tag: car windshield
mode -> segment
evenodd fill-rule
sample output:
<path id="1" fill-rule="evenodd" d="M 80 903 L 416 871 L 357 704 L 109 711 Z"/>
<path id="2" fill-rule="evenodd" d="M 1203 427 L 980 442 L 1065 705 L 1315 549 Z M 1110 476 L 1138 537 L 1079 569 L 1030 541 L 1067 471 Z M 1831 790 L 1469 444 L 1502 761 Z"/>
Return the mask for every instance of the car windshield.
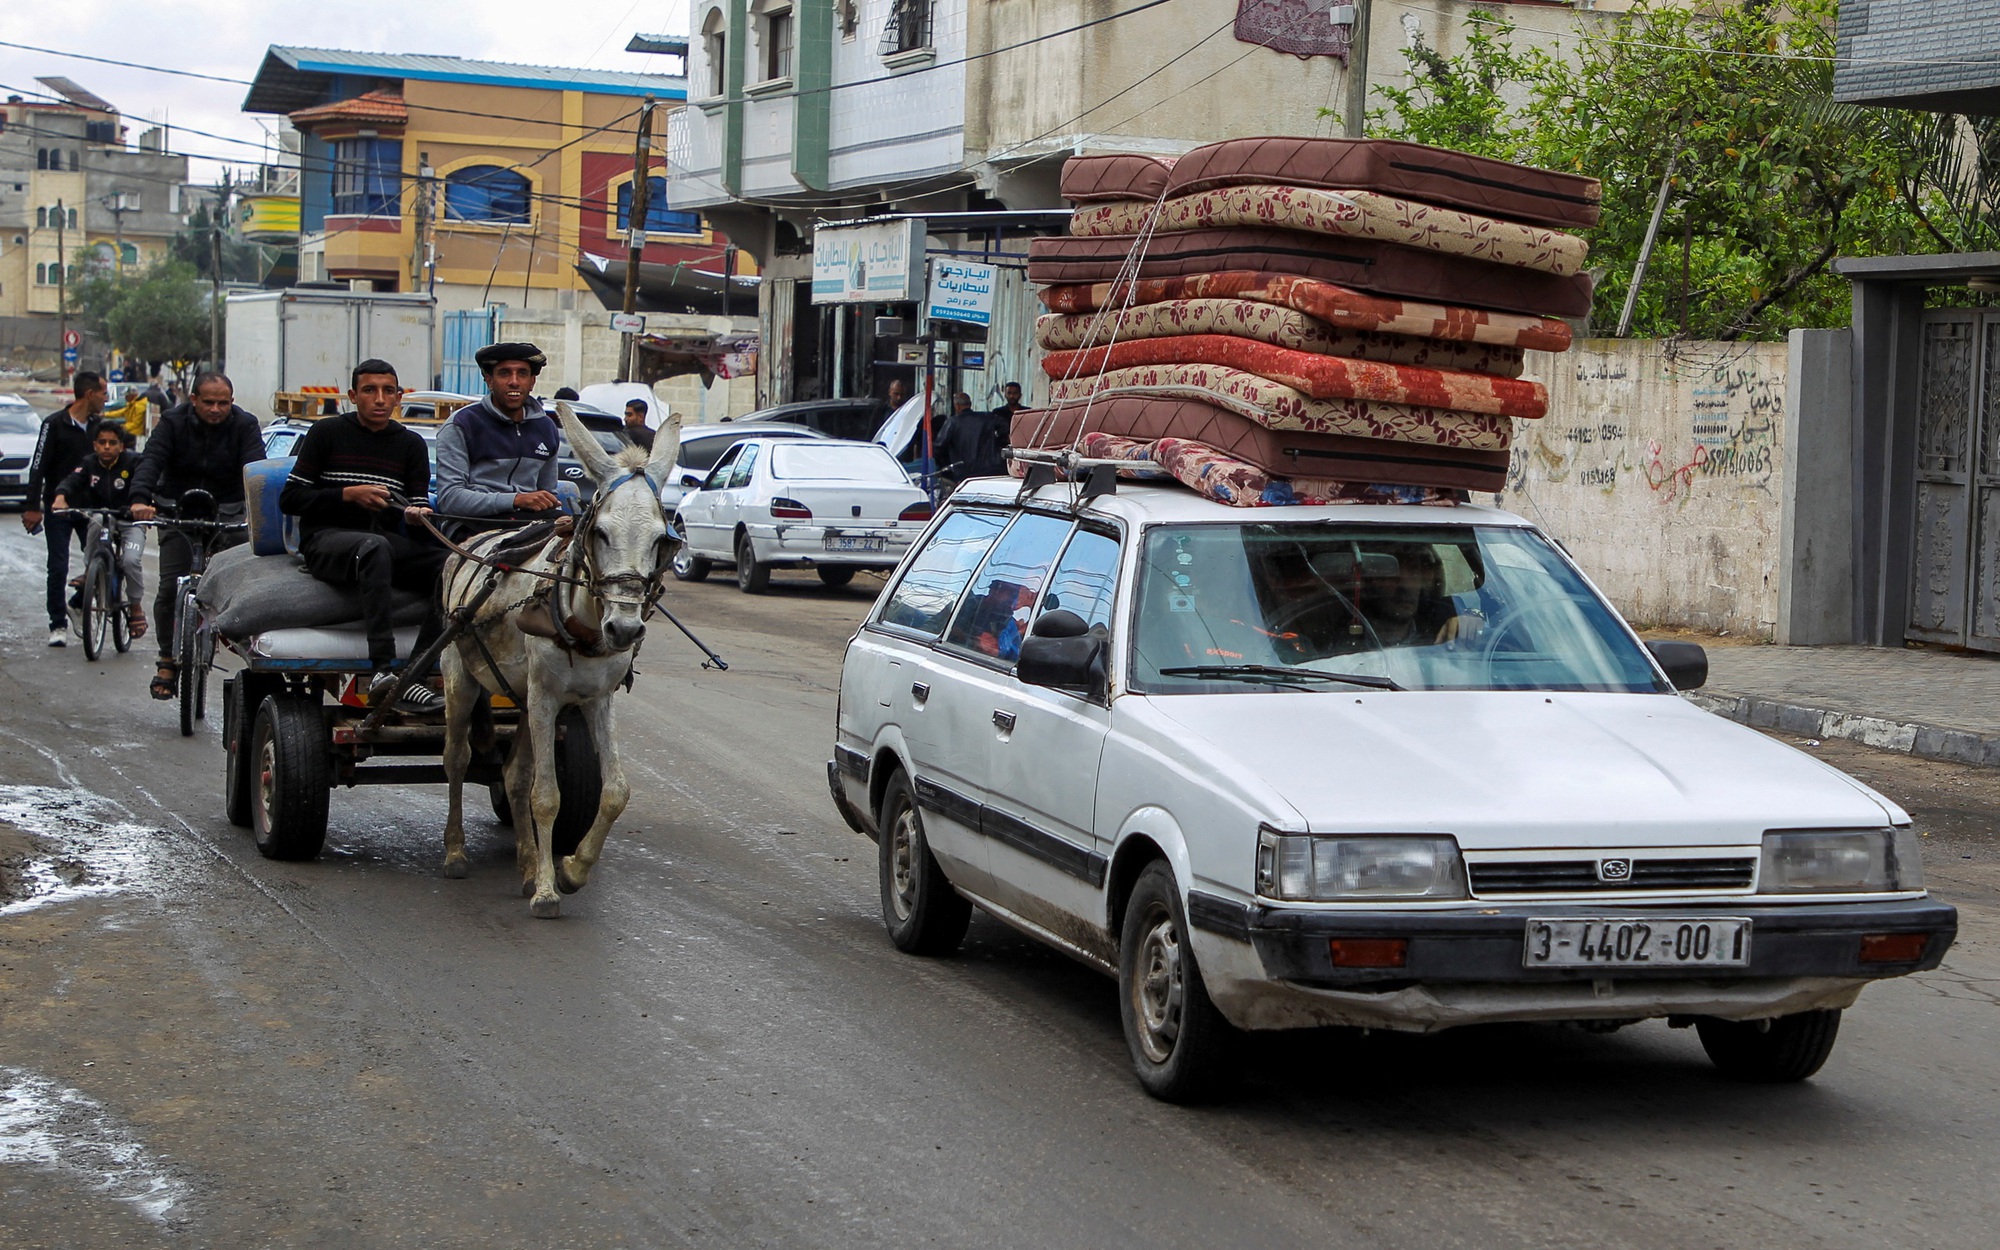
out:
<path id="1" fill-rule="evenodd" d="M 33 408 L 9 404 L 0 407 L 0 434 L 23 434 L 32 435 L 38 433 L 39 423 Z"/>
<path id="2" fill-rule="evenodd" d="M 1519 527 L 1463 525 L 1394 526 L 1288 522 L 1152 527 L 1143 543 L 1133 644 L 1133 688 L 1148 693 L 1191 693 L 1254 688 L 1351 692 L 1360 687 L 1409 690 L 1535 690 L 1652 692 L 1659 689 L 1648 658 L 1608 607 L 1541 535 Z"/>
<path id="3" fill-rule="evenodd" d="M 901 484 L 908 483 L 907 475 L 899 464 L 880 446 L 815 445 L 811 441 L 775 446 L 772 450 L 772 477 L 788 479 L 828 479 Z"/>

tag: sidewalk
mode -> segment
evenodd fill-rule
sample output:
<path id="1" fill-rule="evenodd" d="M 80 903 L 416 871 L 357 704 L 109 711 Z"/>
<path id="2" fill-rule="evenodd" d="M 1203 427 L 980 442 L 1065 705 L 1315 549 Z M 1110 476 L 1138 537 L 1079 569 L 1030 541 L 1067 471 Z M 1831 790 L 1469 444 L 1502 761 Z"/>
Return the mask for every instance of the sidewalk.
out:
<path id="1" fill-rule="evenodd" d="M 1815 738 L 1845 738 L 1878 748 L 1933 758 L 2000 768 L 2000 656 L 1904 649 L 1841 647 L 1720 646 L 1707 648 L 1711 674 L 1705 687 L 1686 696 L 1706 709 L 1747 724 Z"/>

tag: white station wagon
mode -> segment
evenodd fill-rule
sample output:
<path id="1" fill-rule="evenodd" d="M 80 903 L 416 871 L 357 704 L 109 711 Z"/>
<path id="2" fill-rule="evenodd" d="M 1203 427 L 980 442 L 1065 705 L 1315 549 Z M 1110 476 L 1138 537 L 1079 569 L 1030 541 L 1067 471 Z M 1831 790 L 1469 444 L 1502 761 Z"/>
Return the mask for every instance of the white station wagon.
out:
<path id="1" fill-rule="evenodd" d="M 1812 758 L 1676 697 L 1706 679 L 1706 656 L 1693 644 L 1642 643 L 1558 547 L 1522 518 L 1475 506 L 1224 507 L 1177 488 L 1124 485 L 1108 493 L 987 478 L 960 489 L 894 574 L 846 652 L 829 784 L 846 823 L 878 841 L 883 919 L 898 948 L 938 956 L 959 946 L 974 906 L 1119 978 L 1124 1031 L 1142 1085 L 1169 1100 L 1199 1096 L 1219 1077 L 1230 1031 L 1335 1025 L 1418 1031 L 1501 1021 L 1579 1021 L 1602 1030 L 1653 1017 L 1691 1026 L 1719 1069 L 1746 1080 L 1803 1080 L 1826 1060 L 1843 1010 L 1869 981 L 1936 967 L 1956 935 L 1956 910 L 1926 897 L 1910 817 L 1883 796 Z"/>

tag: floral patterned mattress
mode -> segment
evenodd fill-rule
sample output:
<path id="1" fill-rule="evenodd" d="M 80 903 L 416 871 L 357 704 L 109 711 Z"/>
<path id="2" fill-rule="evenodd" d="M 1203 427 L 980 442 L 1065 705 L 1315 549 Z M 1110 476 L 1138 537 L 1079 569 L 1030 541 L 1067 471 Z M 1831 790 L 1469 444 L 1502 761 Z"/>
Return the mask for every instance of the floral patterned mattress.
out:
<path id="1" fill-rule="evenodd" d="M 1245 371 L 1219 366 L 1195 364 L 1167 364 L 1110 370 L 1105 373 L 1051 381 L 1050 405 L 1121 396 L 1195 399 L 1238 414 L 1270 429 L 1344 435 L 1477 450 L 1507 450 L 1511 444 L 1513 417 L 1362 399 L 1313 399 L 1298 390 Z"/>
<path id="2" fill-rule="evenodd" d="M 1276 477 L 1334 478 L 1495 491 L 1504 481 L 1510 453 L 1445 447 L 1374 438 L 1270 429 L 1234 412 L 1198 400 L 1121 396 L 1016 413 L 1011 426 L 1011 445 L 1017 448 L 1076 447 L 1087 434 L 1106 434 L 1147 442 L 1167 436 L 1195 441 Z"/>
<path id="3" fill-rule="evenodd" d="M 1139 200 L 1103 203 L 1080 208 L 1071 218 L 1070 234 L 1080 237 L 1142 234 L 1149 229 L 1169 232 L 1232 227 L 1275 227 L 1340 238 L 1365 238 L 1564 276 L 1582 271 L 1590 245 L 1578 236 L 1540 226 L 1511 222 L 1455 209 L 1428 205 L 1377 192 L 1349 189 L 1334 190 L 1270 185 L 1245 185 L 1216 188 L 1159 201 Z"/>
<path id="4" fill-rule="evenodd" d="M 1254 507 L 1352 503 L 1452 506 L 1463 500 L 1460 490 L 1386 483 L 1352 483 L 1340 480 L 1275 476 L 1199 442 L 1170 437 L 1144 442 L 1101 433 L 1085 435 L 1084 453 L 1098 458 L 1149 461 L 1158 465 L 1167 475 L 1209 499 L 1233 506 Z"/>
<path id="5" fill-rule="evenodd" d="M 1244 299 L 1188 299 L 1107 309 L 1094 313 L 1042 315 L 1036 325 L 1037 344 L 1047 351 L 1064 351 L 1141 339 L 1225 333 L 1304 352 L 1460 370 L 1513 378 L 1524 370 L 1524 352 L 1519 348 L 1339 328 L 1295 309 Z"/>
<path id="6" fill-rule="evenodd" d="M 1417 338 L 1556 352 L 1567 350 L 1573 338 L 1569 326 L 1560 320 L 1377 296 L 1323 280 L 1286 274 L 1243 270 L 1198 273 L 1126 283 L 1106 281 L 1046 287 L 1039 295 L 1050 312 L 1074 317 L 1106 308 L 1140 307 L 1182 300 L 1218 300 L 1247 301 L 1300 311 L 1338 330 L 1403 335 Z"/>
<path id="7" fill-rule="evenodd" d="M 1582 316 L 1590 310 L 1592 283 L 1587 274 L 1558 275 L 1367 238 L 1330 238 L 1294 230 L 1265 227 L 1233 227 L 1156 233 L 1149 238 L 1133 235 L 1036 238 L 1030 242 L 1028 280 L 1043 285 L 1112 282 L 1129 273 L 1127 258 L 1137 253 L 1137 279 L 1184 277 L 1221 270 L 1244 270 L 1322 280 L 1389 296 L 1533 314 Z"/>
<path id="8" fill-rule="evenodd" d="M 1208 364 L 1240 370 L 1288 386 L 1314 399 L 1360 399 L 1534 419 L 1546 415 L 1547 393 L 1541 383 L 1478 373 L 1355 359 L 1294 350 L 1246 338 L 1216 334 L 1133 340 L 1085 350 L 1052 352 L 1044 356 L 1040 365 L 1051 378 L 1077 378 L 1105 371 L 1153 365 Z"/>

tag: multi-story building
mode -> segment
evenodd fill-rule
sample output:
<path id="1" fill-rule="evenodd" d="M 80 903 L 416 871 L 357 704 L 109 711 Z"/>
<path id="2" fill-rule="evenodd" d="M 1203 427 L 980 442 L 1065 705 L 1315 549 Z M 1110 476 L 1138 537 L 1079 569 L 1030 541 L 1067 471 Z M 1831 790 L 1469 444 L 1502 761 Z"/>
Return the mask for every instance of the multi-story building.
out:
<path id="1" fill-rule="evenodd" d="M 686 79 L 677 75 L 530 66 L 438 56 L 350 52 L 273 46 L 268 51 L 243 104 L 245 112 L 286 115 L 299 132 L 300 278 L 395 291 L 430 291 L 444 310 L 473 309 L 494 303 L 546 308 L 596 307 L 608 271 L 621 278 L 628 245 L 639 118 L 648 99 L 655 101 L 655 147 L 663 147 L 666 115 L 686 99 Z M 650 176 L 641 272 L 688 275 L 679 289 L 689 307 L 705 303 L 693 274 L 723 270 L 729 247 L 696 213 L 670 209 L 663 170 Z"/>
<path id="2" fill-rule="evenodd" d="M 136 147 L 126 145 L 127 129 L 115 107 L 64 77 L 40 78 L 48 92 L 32 98 L 13 94 L 0 107 L 0 323 L 6 323 L 8 346 L 53 347 L 62 266 L 88 262 L 124 269 L 143 268 L 162 256 L 185 222 L 182 188 L 187 179 L 187 158 L 167 152 L 164 133 L 157 128 L 143 132 Z"/>

